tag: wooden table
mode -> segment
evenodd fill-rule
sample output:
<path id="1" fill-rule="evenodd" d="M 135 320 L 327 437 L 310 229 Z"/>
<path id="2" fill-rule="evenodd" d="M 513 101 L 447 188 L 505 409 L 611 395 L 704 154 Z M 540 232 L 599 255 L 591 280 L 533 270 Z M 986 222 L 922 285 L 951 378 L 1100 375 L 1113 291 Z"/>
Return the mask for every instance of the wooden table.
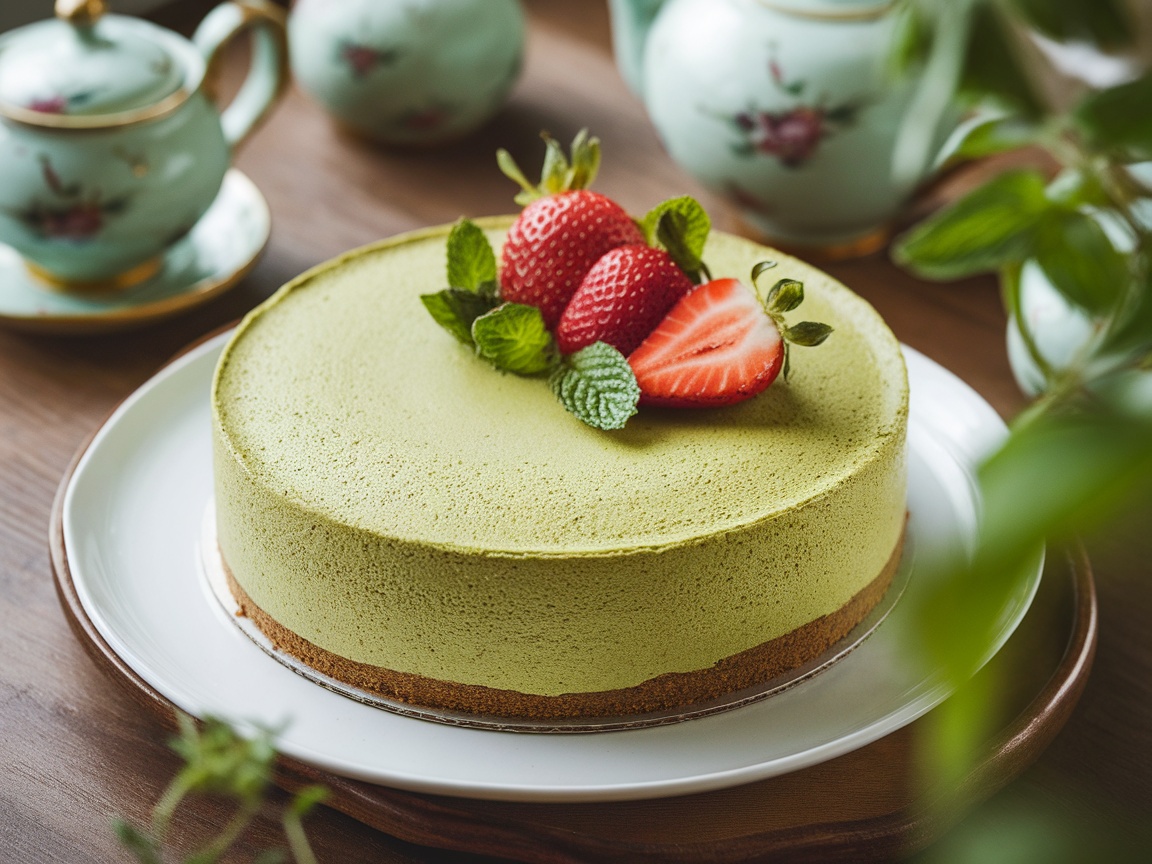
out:
<path id="1" fill-rule="evenodd" d="M 187 343 L 241 315 L 301 270 L 347 249 L 400 231 L 469 216 L 511 211 L 513 187 L 496 169 L 493 154 L 502 145 L 528 165 L 537 165 L 541 128 L 566 141 L 583 124 L 602 137 L 606 159 L 597 187 L 636 213 L 673 194 L 696 193 L 723 229 L 739 228 L 729 209 L 699 188 L 664 155 L 639 103 L 623 88 L 609 53 L 607 15 L 601 3 L 584 0 L 527 0 L 531 25 L 526 72 L 504 111 L 478 135 L 441 150 L 387 151 L 343 135 L 296 89 L 238 157 L 238 166 L 260 186 L 271 206 L 274 224 L 272 242 L 256 270 L 228 295 L 176 320 L 124 335 L 61 338 L 0 331 L 0 861 L 81 863 L 126 860 L 108 826 L 116 814 L 141 822 L 178 766 L 161 725 L 97 670 L 69 629 L 53 588 L 48 551 L 48 522 L 53 496 L 73 453 L 116 404 Z M 1137 841 L 1152 808 L 1152 597 L 1147 570 L 1152 538 L 1139 517 L 1090 542 L 1100 596 L 1100 639 L 1096 665 L 1084 697 L 1065 730 L 1035 765 L 993 802 L 998 806 L 1037 805 L 1075 838 L 1094 840 L 1098 830 Z M 883 255 L 825 267 L 875 304 L 901 339 L 957 373 L 1008 417 L 1024 404 L 1010 377 L 1004 350 L 1004 318 L 993 279 L 944 286 L 922 283 L 897 269 Z M 386 836 L 328 808 L 310 818 L 308 827 L 321 862 L 481 860 L 464 854 L 430 853 Z M 223 812 L 214 802 L 199 801 L 184 811 L 175 842 L 202 835 Z M 274 841 L 279 827 L 267 818 L 244 840 L 242 861 Z M 199 12 L 181 7 L 168 20 L 185 27 Z"/>

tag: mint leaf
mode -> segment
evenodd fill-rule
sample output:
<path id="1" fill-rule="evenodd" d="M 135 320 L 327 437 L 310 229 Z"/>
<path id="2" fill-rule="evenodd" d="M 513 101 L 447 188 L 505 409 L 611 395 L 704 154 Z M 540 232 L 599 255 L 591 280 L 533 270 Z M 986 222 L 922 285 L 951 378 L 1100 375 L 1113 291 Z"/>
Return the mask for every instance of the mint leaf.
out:
<path id="1" fill-rule="evenodd" d="M 1130 150 L 1142 156 L 1152 155 L 1152 113 L 1147 109 L 1152 102 L 1152 72 L 1125 84 L 1092 93 L 1085 98 L 1073 112 L 1073 119 L 1092 145 L 1102 149 L 1117 150 Z"/>
<path id="2" fill-rule="evenodd" d="M 636 413 L 640 392 L 635 376 L 625 357 L 618 350 L 603 342 L 596 342 L 565 358 L 553 372 L 550 381 L 551 388 L 566 409 L 583 422 L 598 429 L 610 430 L 623 428 L 629 418 Z"/>
<path id="3" fill-rule="evenodd" d="M 505 303 L 473 320 L 470 333 L 479 353 L 500 369 L 520 375 L 534 375 L 549 369 L 555 361 L 556 351 L 553 339 L 545 324 L 540 310 L 536 307 L 523 304 Z"/>
<path id="4" fill-rule="evenodd" d="M 1126 257 L 1117 251 L 1099 223 L 1089 215 L 1075 211 L 1056 211 L 1042 222 L 1037 233 L 1036 261 L 1055 288 L 1070 302 L 1095 315 L 1105 315 L 1117 304 L 1130 278 Z"/>
<path id="5" fill-rule="evenodd" d="M 650 245 L 663 247 L 684 272 L 699 282 L 701 271 L 706 272 L 702 260 L 703 250 L 711 228 L 711 221 L 703 207 L 690 196 L 682 196 L 661 202 L 645 215 L 640 224 L 647 240 Z"/>
<path id="6" fill-rule="evenodd" d="M 469 219 L 461 218 L 453 227 L 447 239 L 447 278 L 449 286 L 478 293 L 494 293 L 497 279 L 496 259 L 491 246 L 482 229 Z"/>
<path id="7" fill-rule="evenodd" d="M 421 295 L 420 299 L 435 321 L 461 342 L 470 346 L 474 344 L 472 334 L 473 322 L 499 304 L 499 299 L 460 288 L 448 288 L 434 294 Z"/>
<path id="8" fill-rule="evenodd" d="M 892 252 L 896 260 L 924 277 L 935 279 L 956 279 L 982 272 L 997 270 L 1010 264 L 1024 261 L 1033 254 L 1036 227 L 1043 214 L 1052 206 L 1046 195 L 1044 178 L 1038 171 L 1016 170 L 1004 173 L 926 220 L 899 239 Z"/>

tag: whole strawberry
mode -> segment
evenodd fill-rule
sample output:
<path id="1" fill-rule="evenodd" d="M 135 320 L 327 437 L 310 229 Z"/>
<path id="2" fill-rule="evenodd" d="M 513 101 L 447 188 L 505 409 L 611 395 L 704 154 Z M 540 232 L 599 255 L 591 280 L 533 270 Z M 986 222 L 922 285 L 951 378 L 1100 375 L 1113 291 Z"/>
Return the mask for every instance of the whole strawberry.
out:
<path id="1" fill-rule="evenodd" d="M 698 202 L 688 196 L 662 201 L 639 222 L 648 244 L 629 244 L 609 251 L 590 270 L 564 311 L 556 328 L 557 346 L 562 354 L 570 354 L 596 342 L 605 342 L 627 355 L 637 348 L 677 302 L 705 277 L 707 270 L 701 257 L 710 229 L 710 220 Z"/>
<path id="2" fill-rule="evenodd" d="M 582 130 L 573 141 L 570 160 L 554 140 L 546 137 L 547 152 L 539 186 L 529 182 L 506 150 L 497 152 L 501 170 L 524 188 L 515 201 L 526 206 L 509 231 L 502 253 L 501 295 L 507 301 L 539 307 L 547 326 L 553 329 L 587 273 L 606 252 L 623 245 L 644 243 L 643 234 L 624 210 L 609 198 L 587 190 L 598 169 L 600 157 L 599 141 Z"/>
<path id="3" fill-rule="evenodd" d="M 630 244 L 608 251 L 590 270 L 561 316 L 555 332 L 558 347 L 562 354 L 570 354 L 598 341 L 606 342 L 626 356 L 636 349 L 676 303 L 695 286 L 665 250 L 641 244 Z"/>

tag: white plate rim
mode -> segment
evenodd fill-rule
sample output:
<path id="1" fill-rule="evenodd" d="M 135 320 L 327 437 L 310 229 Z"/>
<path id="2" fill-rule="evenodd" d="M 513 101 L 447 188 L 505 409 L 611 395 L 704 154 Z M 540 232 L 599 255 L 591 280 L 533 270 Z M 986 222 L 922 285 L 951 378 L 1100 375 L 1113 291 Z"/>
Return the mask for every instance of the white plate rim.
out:
<path id="1" fill-rule="evenodd" d="M 610 783 L 473 781 L 397 771 L 336 757 L 314 742 L 298 740 L 288 733 L 279 740 L 279 749 L 286 755 L 343 776 L 412 791 L 480 799 L 560 802 L 634 800 L 695 793 L 744 784 L 814 765 L 871 743 L 920 717 L 951 694 L 948 686 L 940 681 L 914 701 L 897 707 L 885 720 L 851 736 L 829 741 L 784 758 L 671 778 Z M 64 547 L 77 597 L 96 630 L 123 662 L 174 706 L 198 716 L 195 699 L 155 673 L 138 651 L 128 645 L 91 589 L 99 575 L 91 571 L 78 554 L 84 524 L 76 509 L 75 496 L 108 440 L 141 403 L 190 366 L 221 350 L 231 333 L 227 331 L 204 342 L 169 364 L 127 398 L 98 430 L 80 456 L 64 490 L 61 517 Z M 949 429 L 959 433 L 937 442 L 969 470 L 964 479 L 974 489 L 971 467 L 1003 438 L 1007 430 L 994 409 L 963 381 L 922 354 L 903 345 L 911 379 L 928 374 L 949 390 L 952 405 L 959 413 L 949 417 Z M 1013 606 L 993 644 L 987 645 L 985 663 L 1000 650 L 1026 612 L 1038 586 L 1043 557 L 1042 550 L 1038 553 L 1034 577 L 1015 594 Z M 917 406 L 923 397 L 913 389 L 910 429 L 918 419 Z M 602 733 L 608 735 L 643 735 L 670 727 Z M 397 718 L 406 722 L 433 725 L 417 719 Z M 248 721 L 238 715 L 231 717 L 243 727 Z"/>

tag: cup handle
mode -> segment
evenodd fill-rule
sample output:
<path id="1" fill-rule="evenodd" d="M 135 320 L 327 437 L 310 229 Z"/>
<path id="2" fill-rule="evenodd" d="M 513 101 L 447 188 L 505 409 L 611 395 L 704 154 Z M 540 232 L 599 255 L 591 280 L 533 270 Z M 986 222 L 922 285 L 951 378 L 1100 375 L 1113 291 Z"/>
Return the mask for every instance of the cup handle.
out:
<path id="1" fill-rule="evenodd" d="M 240 146 L 263 120 L 285 88 L 289 77 L 286 15 L 281 8 L 265 0 L 236 0 L 223 3 L 211 11 L 196 30 L 193 40 L 205 60 L 205 83 L 209 96 L 215 101 L 215 85 L 226 46 L 240 36 L 250 31 L 252 42 L 252 56 L 250 68 L 244 82 L 232 101 L 220 114 L 225 139 L 233 149 Z"/>

